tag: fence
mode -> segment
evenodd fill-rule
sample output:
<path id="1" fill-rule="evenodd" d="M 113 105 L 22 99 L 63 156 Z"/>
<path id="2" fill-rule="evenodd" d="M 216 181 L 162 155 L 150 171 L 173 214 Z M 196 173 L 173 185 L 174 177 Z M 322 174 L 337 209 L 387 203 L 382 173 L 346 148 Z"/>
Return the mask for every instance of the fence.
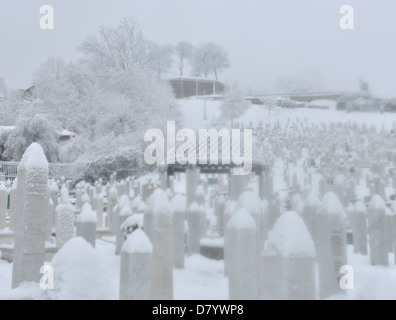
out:
<path id="1" fill-rule="evenodd" d="M 63 177 L 72 180 L 77 179 L 83 177 L 86 170 L 90 162 L 78 162 L 74 163 L 69 163 L 65 164 L 61 163 L 49 163 L 49 176 L 55 179 L 59 179 Z M 3 179 L 8 180 L 14 180 L 17 176 L 17 169 L 20 162 L 8 162 L 0 161 L 0 174 Z"/>

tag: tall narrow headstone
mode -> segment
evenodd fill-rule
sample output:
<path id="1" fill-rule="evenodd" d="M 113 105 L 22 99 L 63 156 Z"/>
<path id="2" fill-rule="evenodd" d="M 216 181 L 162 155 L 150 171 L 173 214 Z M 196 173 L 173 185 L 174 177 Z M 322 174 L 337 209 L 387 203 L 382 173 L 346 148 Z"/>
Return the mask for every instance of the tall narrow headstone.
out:
<path id="1" fill-rule="evenodd" d="M 83 238 L 95 248 L 96 236 L 96 229 L 97 219 L 96 212 L 92 210 L 92 206 L 87 202 L 83 204 L 81 212 L 76 220 L 76 236 Z"/>
<path id="2" fill-rule="evenodd" d="M 153 266 L 152 261 L 153 251 L 153 247 L 145 233 L 140 229 L 136 229 L 127 239 L 122 247 L 121 256 L 120 281 L 120 300 L 148 300 L 152 298 L 151 292 L 152 282 L 152 272 Z"/>
<path id="3" fill-rule="evenodd" d="M 7 208 L 8 196 L 8 192 L 6 187 L 3 181 L 1 181 L 0 184 L 0 230 L 4 229 L 6 228 Z"/>
<path id="4" fill-rule="evenodd" d="M 235 214 L 229 223 L 226 232 L 230 235 L 227 237 L 233 245 L 230 251 L 232 264 L 229 269 L 229 298 L 233 300 L 254 300 L 259 298 L 259 284 L 258 261 L 257 243 L 256 238 L 256 224 L 253 218 L 245 208 L 240 208 Z"/>
<path id="5" fill-rule="evenodd" d="M 186 198 L 178 194 L 172 201 L 173 225 L 173 241 L 174 263 L 174 268 L 184 268 L 185 244 L 185 222 L 186 202 Z"/>
<path id="6" fill-rule="evenodd" d="M 104 209 L 103 211 L 104 205 L 104 195 L 103 193 L 99 193 L 96 198 L 96 202 L 97 222 L 97 228 L 102 228 L 103 226 L 103 215 Z"/>
<path id="7" fill-rule="evenodd" d="M 365 205 L 360 201 L 359 201 L 354 204 L 354 208 L 352 216 L 353 240 L 354 253 L 359 253 L 365 255 L 368 253 L 367 246 L 367 209 Z"/>
<path id="8" fill-rule="evenodd" d="M 225 236 L 224 235 L 224 217 L 225 203 L 225 199 L 223 195 L 218 195 L 215 200 L 215 214 L 217 218 L 217 229 L 220 236 L 221 237 Z"/>
<path id="9" fill-rule="evenodd" d="M 300 300 L 315 299 L 315 260 L 316 254 L 314 244 L 307 228 L 300 215 L 294 212 L 285 212 L 276 222 L 273 229 L 269 232 L 268 239 L 265 243 L 261 264 L 262 271 L 261 288 L 261 299 L 278 300 Z"/>
<path id="10" fill-rule="evenodd" d="M 386 207 L 384 202 L 382 198 L 378 195 L 374 195 L 369 205 L 368 210 L 369 236 L 370 257 L 372 265 L 382 265 L 386 266 L 389 265 L 388 256 L 388 251 L 386 233 L 387 235 L 386 214 Z"/>
<path id="11" fill-rule="evenodd" d="M 123 225 L 123 224 L 133 213 L 129 205 L 129 203 L 128 203 L 124 205 L 123 205 L 121 209 L 119 209 L 119 216 L 118 218 L 119 222 L 119 226 L 116 235 L 116 253 L 118 256 L 121 252 L 122 246 L 124 242 L 124 231 L 121 226 Z M 126 197 L 126 194 L 121 197 Z"/>
<path id="12" fill-rule="evenodd" d="M 195 200 L 195 193 L 200 181 L 200 169 L 190 168 L 186 170 L 186 188 L 187 204 L 188 208 Z"/>
<path id="13" fill-rule="evenodd" d="M 11 230 L 15 230 L 16 226 L 16 216 L 17 196 L 17 178 L 15 178 L 12 184 L 10 191 L 10 205 L 9 214 L 9 226 Z"/>
<path id="14" fill-rule="evenodd" d="M 37 282 L 41 279 L 40 268 L 44 265 L 45 245 L 45 215 L 46 199 L 48 180 L 48 163 L 42 147 L 36 143 L 32 143 L 26 150 L 18 167 L 18 188 L 17 186 L 18 199 L 16 211 L 16 226 L 14 246 L 13 268 L 12 281 L 12 288 L 16 288 L 23 282 Z"/>
<path id="15" fill-rule="evenodd" d="M 68 191 L 65 187 L 61 191 L 58 207 L 57 205 L 56 210 L 56 243 L 58 249 L 62 247 L 64 243 L 74 237 L 75 231 L 74 225 L 75 219 L 74 215 L 75 207 L 70 203 Z"/>
<path id="16" fill-rule="evenodd" d="M 114 207 L 116 206 L 118 199 L 118 192 L 116 188 L 112 187 L 111 189 L 110 187 L 109 193 L 107 199 L 107 217 L 108 227 L 113 233 L 115 236 L 115 227 L 116 229 L 115 222 L 115 216 Z"/>
<path id="17" fill-rule="evenodd" d="M 202 228 L 201 219 L 201 210 L 200 206 L 194 201 L 188 208 L 187 218 L 189 234 L 188 235 L 188 254 L 190 255 L 195 254 L 199 254 L 200 252 L 201 226 Z"/>
<path id="18" fill-rule="evenodd" d="M 162 189 L 157 189 L 150 198 L 148 202 L 148 210 L 152 212 L 153 216 L 153 223 L 152 221 L 153 232 L 151 241 L 153 246 L 153 262 L 152 285 L 152 299 L 157 300 L 173 300 L 173 265 L 174 261 L 173 254 L 173 246 L 172 215 L 172 210 L 171 205 L 165 193 Z"/>
<path id="19" fill-rule="evenodd" d="M 332 192 L 328 192 L 324 196 L 320 207 L 318 208 L 315 221 L 316 231 L 315 245 L 317 254 L 317 258 L 319 270 L 320 292 L 320 298 L 324 299 L 336 294 L 345 293 L 340 287 L 339 282 L 342 275 L 340 271 L 341 266 L 347 265 L 346 236 L 346 214 L 336 194 Z"/>
<path id="20" fill-rule="evenodd" d="M 308 228 L 309 231 L 313 240 L 316 241 L 316 232 L 315 222 L 316 212 L 319 207 L 321 203 L 318 195 L 316 191 L 317 190 L 312 189 L 307 196 L 305 200 L 304 207 L 303 215 L 302 216 L 305 223 Z"/>

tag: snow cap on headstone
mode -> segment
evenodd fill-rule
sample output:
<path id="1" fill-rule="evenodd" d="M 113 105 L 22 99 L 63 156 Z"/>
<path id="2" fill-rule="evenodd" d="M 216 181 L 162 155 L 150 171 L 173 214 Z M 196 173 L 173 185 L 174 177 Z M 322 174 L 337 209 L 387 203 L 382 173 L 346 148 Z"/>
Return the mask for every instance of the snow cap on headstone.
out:
<path id="1" fill-rule="evenodd" d="M 32 143 L 26 150 L 23 155 L 19 165 L 18 169 L 23 167 L 27 169 L 27 168 L 32 169 L 37 169 L 48 170 L 48 162 L 43 150 L 40 144 L 36 143 Z"/>
<path id="2" fill-rule="evenodd" d="M 96 223 L 97 221 L 97 219 L 96 212 L 93 211 L 91 206 L 88 202 L 83 205 L 82 210 L 78 217 L 77 218 L 76 222 L 79 223 L 83 223 L 92 222 Z"/>
<path id="3" fill-rule="evenodd" d="M 153 194 L 149 197 L 148 202 L 148 210 L 149 210 L 155 213 L 162 214 L 171 215 L 172 210 L 170 201 L 168 199 L 165 192 L 161 189 L 160 188 L 156 190 L 155 190 Z"/>
<path id="4" fill-rule="evenodd" d="M 260 215 L 261 211 L 261 209 L 260 200 L 258 196 L 249 191 L 245 191 L 239 196 L 238 201 L 239 205 L 244 208 L 247 209 L 248 212 L 254 216 Z"/>
<path id="5" fill-rule="evenodd" d="M 129 206 L 130 203 L 129 200 L 128 196 L 124 194 L 124 195 L 121 196 L 118 202 L 119 208 L 123 208 L 125 206 Z"/>
<path id="6" fill-rule="evenodd" d="M 57 183 L 56 184 L 55 180 L 52 180 L 51 184 L 50 182 L 50 192 L 54 192 L 54 193 L 59 191 L 59 189 Z"/>
<path id="7" fill-rule="evenodd" d="M 252 216 L 248 211 L 246 208 L 239 208 L 229 222 L 227 226 L 227 228 L 231 228 L 239 230 L 245 229 L 249 229 L 252 230 L 256 229 L 256 224 Z"/>
<path id="8" fill-rule="evenodd" d="M 316 214 L 329 214 L 340 215 L 345 218 L 346 218 L 346 214 L 342 206 L 338 197 L 337 196 L 334 192 L 327 192 L 323 198 L 321 204 L 318 209 Z"/>
<path id="9" fill-rule="evenodd" d="M 129 227 L 134 227 L 143 228 L 144 224 L 144 215 L 142 214 L 134 214 L 130 216 L 129 216 L 120 227 L 121 230 L 123 230 Z"/>
<path id="10" fill-rule="evenodd" d="M 17 190 L 17 178 L 15 178 L 12 184 L 11 189 L 12 190 Z"/>
<path id="11" fill-rule="evenodd" d="M 61 190 L 60 197 L 60 204 L 66 204 L 70 203 L 68 190 L 66 188 L 62 188 Z"/>
<path id="12" fill-rule="evenodd" d="M 149 239 L 142 229 L 136 229 L 127 239 L 124 244 L 122 248 L 122 253 L 149 253 L 149 254 L 153 252 L 153 248 L 151 243 Z"/>
<path id="13" fill-rule="evenodd" d="M 123 206 L 120 211 L 120 216 L 131 216 L 133 213 L 129 205 L 127 204 Z"/>
<path id="14" fill-rule="evenodd" d="M 316 257 L 316 253 L 314 244 L 309 232 L 304 222 L 299 214 L 295 212 L 289 211 L 280 216 L 276 222 L 273 228 L 268 235 L 268 239 L 265 243 L 265 254 L 269 255 L 278 253 L 285 257 L 292 258 Z"/>

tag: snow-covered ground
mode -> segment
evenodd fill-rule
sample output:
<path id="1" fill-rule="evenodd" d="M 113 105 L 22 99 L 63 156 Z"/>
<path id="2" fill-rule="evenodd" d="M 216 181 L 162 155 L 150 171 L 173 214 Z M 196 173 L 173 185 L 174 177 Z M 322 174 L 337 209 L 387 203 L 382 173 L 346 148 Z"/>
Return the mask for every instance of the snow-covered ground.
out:
<path id="1" fill-rule="evenodd" d="M 120 257 L 115 255 L 115 247 L 113 243 L 97 239 L 95 250 L 78 239 L 74 239 L 63 247 L 61 251 L 56 255 L 51 264 L 54 269 L 57 283 L 56 290 L 43 291 L 37 284 L 28 284 L 11 291 L 12 265 L 0 259 L 0 299 L 118 299 L 119 283 Z M 185 270 L 174 269 L 174 299 L 185 299 L 204 300 L 211 299 L 228 299 L 228 281 L 224 274 L 224 261 L 210 260 L 199 255 L 194 255 L 186 258 Z M 326 110 L 302 108 L 294 109 L 271 108 L 253 105 L 242 118 L 234 120 L 247 124 L 251 122 L 257 126 L 259 121 L 268 122 L 278 122 L 285 124 L 290 120 L 306 121 L 310 123 L 349 122 L 364 123 L 368 126 L 374 126 L 379 129 L 383 126 L 389 129 L 396 121 L 396 116 L 392 114 L 368 113 L 349 113 L 335 110 L 334 106 Z M 352 247 L 348 244 L 348 264 L 354 268 L 354 289 L 346 291 L 347 294 L 331 297 L 335 299 L 396 299 L 396 268 L 393 254 L 389 254 L 390 267 L 371 266 L 369 256 L 354 254 Z M 216 121 L 219 116 L 219 101 L 196 99 L 186 99 L 179 102 L 185 116 L 185 127 L 193 129 L 205 128 Z M 275 163 L 274 175 L 282 175 L 283 163 Z M 276 191 L 284 188 L 284 181 L 274 179 Z M 175 192 L 183 192 L 183 180 L 175 186 Z M 359 192 L 363 194 L 368 190 L 358 187 Z M 208 119 L 204 119 L 204 108 Z M 209 216 L 214 215 L 210 211 Z"/>

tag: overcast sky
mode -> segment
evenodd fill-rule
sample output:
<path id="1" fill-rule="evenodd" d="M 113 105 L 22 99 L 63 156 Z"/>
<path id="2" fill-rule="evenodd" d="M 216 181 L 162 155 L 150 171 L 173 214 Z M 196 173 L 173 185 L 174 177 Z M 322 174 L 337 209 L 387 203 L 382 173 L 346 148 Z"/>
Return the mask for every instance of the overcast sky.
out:
<path id="1" fill-rule="evenodd" d="M 271 91 L 276 77 L 296 74 L 305 69 L 314 70 L 326 78 L 328 89 L 335 90 L 344 89 L 349 90 L 358 89 L 358 79 L 361 77 L 369 82 L 373 93 L 396 97 L 396 0 L 220 0 L 44 0 L 2 0 L 0 6 L 0 74 L 11 88 L 28 87 L 31 83 L 32 73 L 37 66 L 49 56 L 59 56 L 71 62 L 81 56 L 76 49 L 88 34 L 95 32 L 99 25 L 114 26 L 125 16 L 132 16 L 143 24 L 146 38 L 161 43 L 175 44 L 182 39 L 196 44 L 209 41 L 219 43 L 228 51 L 232 65 L 230 69 L 221 75 L 221 80 L 229 82 L 236 80 L 241 86 Z M 51 4 L 55 11 L 55 30 L 45 32 L 39 28 L 40 5 Z M 355 13 L 355 30 L 341 30 L 339 26 L 340 15 L 339 10 L 343 4 L 353 5 Z"/>

